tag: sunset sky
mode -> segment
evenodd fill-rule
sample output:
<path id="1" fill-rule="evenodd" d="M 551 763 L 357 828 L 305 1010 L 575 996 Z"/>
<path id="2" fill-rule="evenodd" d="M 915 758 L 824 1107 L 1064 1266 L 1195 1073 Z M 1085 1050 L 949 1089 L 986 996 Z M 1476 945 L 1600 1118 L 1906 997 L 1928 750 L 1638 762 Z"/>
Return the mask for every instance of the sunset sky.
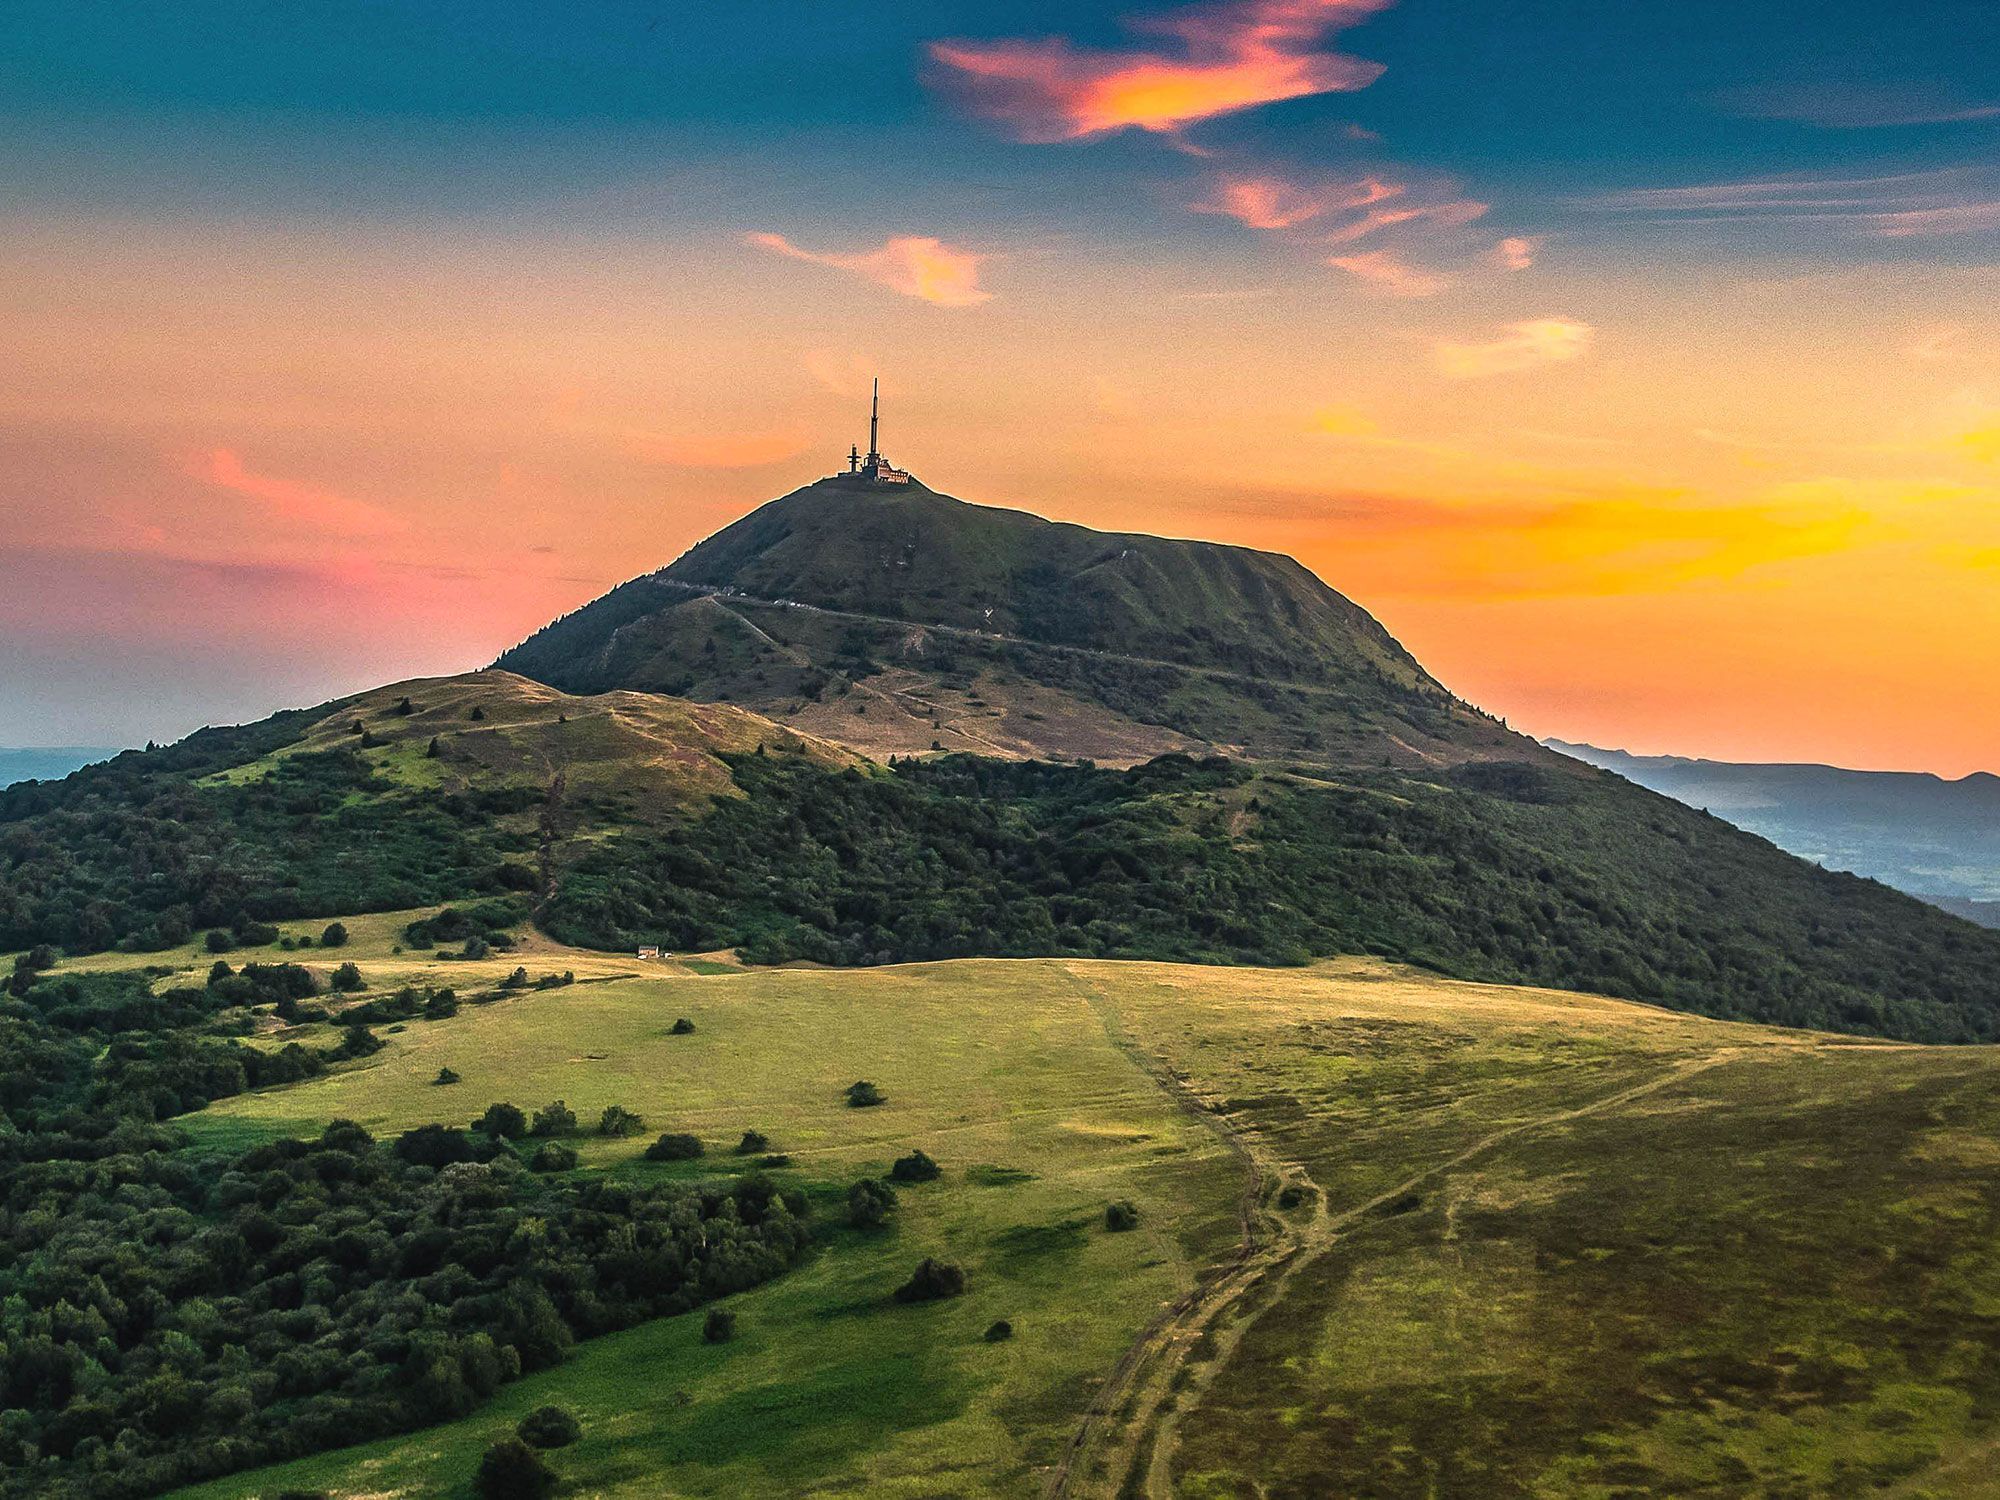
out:
<path id="1" fill-rule="evenodd" d="M 2000 767 L 2000 14 L 1991 0 L 1690 0 L 1664 5 L 1548 0 L 1250 0 L 1204 5 L 451 3 L 98 5 L 10 0 L 0 54 L 0 744 L 141 743 L 412 675 L 478 667 L 541 624 L 823 472 L 865 433 L 867 380 L 883 377 L 885 452 L 940 491 L 1093 525 L 1209 538 L 1290 552 L 1374 613 L 1446 683 L 1524 730 L 1631 749 L 1962 773 Z"/>

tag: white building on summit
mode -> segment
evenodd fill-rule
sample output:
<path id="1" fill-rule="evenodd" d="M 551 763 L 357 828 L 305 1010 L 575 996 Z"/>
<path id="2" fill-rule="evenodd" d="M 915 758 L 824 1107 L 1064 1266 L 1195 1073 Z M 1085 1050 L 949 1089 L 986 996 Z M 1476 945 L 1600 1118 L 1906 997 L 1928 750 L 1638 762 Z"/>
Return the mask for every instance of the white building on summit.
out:
<path id="1" fill-rule="evenodd" d="M 846 474 L 836 477 L 857 479 L 880 484 L 909 484 L 913 478 L 909 472 L 896 469 L 883 458 L 879 451 L 879 379 L 874 382 L 871 399 L 870 448 L 864 459 L 857 446 L 851 446 Z"/>

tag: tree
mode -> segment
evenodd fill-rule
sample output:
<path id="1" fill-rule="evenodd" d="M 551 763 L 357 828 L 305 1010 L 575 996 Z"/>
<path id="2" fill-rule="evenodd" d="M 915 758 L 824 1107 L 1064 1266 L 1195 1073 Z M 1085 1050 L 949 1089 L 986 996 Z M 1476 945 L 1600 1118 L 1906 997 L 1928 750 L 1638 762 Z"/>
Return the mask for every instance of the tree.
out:
<path id="1" fill-rule="evenodd" d="M 320 945 L 326 948 L 343 947 L 349 942 L 349 931 L 342 922 L 334 921 L 325 928 L 320 939 Z"/>
<path id="2" fill-rule="evenodd" d="M 519 1108 L 508 1102 L 501 1101 L 490 1104 L 482 1116 L 475 1123 L 474 1128 L 496 1139 L 518 1139 L 526 1133 L 528 1125 L 525 1115 Z"/>
<path id="3" fill-rule="evenodd" d="M 600 1135 L 615 1137 L 625 1137 L 636 1133 L 643 1128 L 643 1117 L 619 1105 L 611 1105 L 604 1110 L 600 1118 L 597 1129 Z"/>
<path id="4" fill-rule="evenodd" d="M 740 1155 L 750 1155 L 763 1152 L 769 1147 L 769 1141 L 766 1135 L 759 1131 L 752 1129 L 744 1131 L 735 1152 Z"/>
<path id="5" fill-rule="evenodd" d="M 581 1426 L 574 1414 L 559 1406 L 545 1405 L 529 1411 L 517 1425 L 517 1437 L 534 1448 L 549 1449 L 567 1446 L 581 1437 Z"/>
<path id="6" fill-rule="evenodd" d="M 204 943 L 207 951 L 213 954 L 225 953 L 235 948 L 235 942 L 228 932 L 221 929 L 211 929 L 205 934 Z"/>
<path id="7" fill-rule="evenodd" d="M 695 1030 L 695 1026 L 691 1019 L 684 1016 L 676 1019 L 669 1029 L 669 1035 L 681 1035 L 692 1034 Z"/>
<path id="8" fill-rule="evenodd" d="M 704 1340 L 712 1345 L 727 1342 L 734 1336 L 736 1315 L 733 1311 L 717 1306 L 710 1308 L 704 1321 L 703 1334 Z"/>
<path id="9" fill-rule="evenodd" d="M 577 1118 L 564 1100 L 556 1099 L 535 1112 L 530 1130 L 531 1134 L 537 1137 L 552 1137 L 572 1133 L 577 1128 Z"/>
<path id="10" fill-rule="evenodd" d="M 338 966 L 334 971 L 330 980 L 331 987 L 336 991 L 346 993 L 356 992 L 364 988 L 365 984 L 358 966 L 351 961 L 347 961 Z"/>
<path id="11" fill-rule="evenodd" d="M 890 1176 L 893 1181 L 901 1183 L 917 1183 L 935 1180 L 941 1175 L 941 1170 L 936 1162 L 919 1148 L 893 1162 Z"/>
<path id="12" fill-rule="evenodd" d="M 878 1106 L 885 1102 L 885 1097 L 873 1082 L 861 1080 L 849 1086 L 845 1093 L 846 1101 L 849 1107 L 857 1108 Z"/>
<path id="13" fill-rule="evenodd" d="M 394 1150 L 401 1159 L 412 1164 L 440 1168 L 454 1163 L 472 1160 L 474 1153 L 470 1142 L 462 1131 L 438 1124 L 426 1124 L 404 1133 L 395 1141 Z"/>
<path id="14" fill-rule="evenodd" d="M 860 1229 L 873 1229 L 881 1226 L 896 1203 L 895 1191 L 885 1183 L 874 1179 L 861 1179 L 851 1185 L 848 1194 L 848 1221 L 851 1226 Z"/>
<path id="15" fill-rule="evenodd" d="M 646 1149 L 645 1158 L 651 1161 L 672 1161 L 696 1159 L 703 1155 L 704 1148 L 700 1140 L 693 1135 L 682 1133 L 667 1133 L 661 1135 Z"/>
<path id="16" fill-rule="evenodd" d="M 908 1281 L 895 1291 L 894 1296 L 899 1302 L 912 1303 L 948 1298 L 962 1294 L 965 1288 L 964 1272 L 957 1265 L 926 1257 L 918 1265 Z"/>
<path id="17" fill-rule="evenodd" d="M 481 1500 L 542 1500 L 554 1492 L 557 1476 L 536 1451 L 518 1437 L 508 1437 L 491 1444 L 483 1454 L 475 1479 L 475 1491 Z"/>
<path id="18" fill-rule="evenodd" d="M 528 1163 L 533 1171 L 544 1173 L 564 1172 L 576 1168 L 579 1155 L 573 1147 L 557 1141 L 545 1141 L 536 1148 Z"/>

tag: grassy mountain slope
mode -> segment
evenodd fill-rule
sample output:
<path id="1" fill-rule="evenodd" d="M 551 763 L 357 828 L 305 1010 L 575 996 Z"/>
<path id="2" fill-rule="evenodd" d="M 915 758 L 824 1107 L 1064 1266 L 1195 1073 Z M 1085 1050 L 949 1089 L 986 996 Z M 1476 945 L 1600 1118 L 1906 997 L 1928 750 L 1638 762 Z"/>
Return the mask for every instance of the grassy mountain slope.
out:
<path id="1" fill-rule="evenodd" d="M 575 697 L 503 672 L 407 682 L 238 728 L 204 730 L 171 747 L 124 754 L 55 782 L 0 790 L 0 951 L 45 942 L 79 953 L 111 946 L 172 947 L 199 930 L 346 911 L 378 910 L 546 886 L 570 845 L 663 819 L 692 817 L 738 792 L 725 756 L 759 751 L 833 767 L 854 757 L 738 708 L 625 693 Z"/>
<path id="2" fill-rule="evenodd" d="M 575 1492 L 607 1496 L 1014 1495 L 1041 1490 L 1075 1444 L 1061 1494 L 1540 1496 L 1624 1493 L 1972 1493 L 2000 1432 L 1993 1308 L 2000 1295 L 2000 1182 L 1990 1141 L 2000 1126 L 2000 1056 L 1980 1050 L 1885 1048 L 1685 1017 L 1581 995 L 1467 985 L 1368 962 L 1283 971 L 1078 962 L 965 962 L 846 973 L 774 969 L 708 977 L 547 954 L 605 982 L 522 997 L 407 1030 L 360 1071 L 218 1103 L 188 1123 L 198 1142 L 240 1145 L 349 1115 L 382 1136 L 501 1100 L 565 1098 L 583 1115 L 616 1102 L 708 1142 L 708 1160 L 663 1167 L 641 1161 L 640 1140 L 584 1141 L 585 1173 L 625 1181 L 729 1180 L 729 1146 L 751 1125 L 791 1159 L 771 1175 L 819 1194 L 920 1147 L 944 1167 L 938 1182 L 903 1188 L 892 1225 L 871 1235 L 835 1229 L 804 1267 L 734 1298 L 736 1338 L 705 1345 L 697 1315 L 593 1339 L 461 1421 L 228 1479 L 188 1495 L 240 1500 L 296 1489 L 439 1500 L 463 1494 L 484 1447 L 545 1402 L 576 1411 L 585 1435 L 549 1458 Z M 910 1308 L 889 1293 L 925 1254 L 966 1268 L 964 1297 Z M 372 989 L 462 978 L 472 967 L 358 949 Z M 887 1105 L 845 1110 L 839 1092 L 855 1076 L 878 1082 Z M 1103 1209 L 1119 1197 L 1138 1207 L 1138 1230 L 1108 1234 Z M 467 1079 L 456 1091 L 426 1083 L 445 1064 Z M 994 1345 L 982 1333 L 1003 1317 L 1014 1336 Z M 693 1017 L 693 1035 L 665 1034 L 672 1015 Z"/>
<path id="3" fill-rule="evenodd" d="M 829 479 L 772 502 L 702 543 L 668 568 L 631 582 L 547 628 L 502 657 L 499 666 L 578 692 L 630 687 L 736 701 L 862 747 L 971 749 L 1071 756 L 1090 753 L 1089 724 L 1105 717 L 1132 743 L 1123 763 L 1195 742 L 1244 752 L 1354 763 L 1447 764 L 1491 755 L 1536 759 L 1544 752 L 1455 701 L 1372 617 L 1287 557 L 1215 544 L 1100 532 L 940 496 L 918 485 L 891 491 Z"/>

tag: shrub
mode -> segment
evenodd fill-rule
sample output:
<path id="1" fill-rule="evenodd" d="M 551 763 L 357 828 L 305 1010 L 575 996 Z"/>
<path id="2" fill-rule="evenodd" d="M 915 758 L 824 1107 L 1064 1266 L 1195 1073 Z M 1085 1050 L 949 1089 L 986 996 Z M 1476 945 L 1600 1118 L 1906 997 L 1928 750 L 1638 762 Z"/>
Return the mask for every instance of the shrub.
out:
<path id="1" fill-rule="evenodd" d="M 758 1166 L 765 1168 L 773 1168 L 788 1167 L 793 1163 L 790 1154 L 777 1153 L 763 1156 L 759 1161 Z"/>
<path id="2" fill-rule="evenodd" d="M 254 947 L 268 946 L 277 943 L 281 934 L 275 926 L 239 916 L 232 924 L 231 933 L 239 945 Z"/>
<path id="3" fill-rule="evenodd" d="M 536 1111 L 529 1133 L 537 1137 L 551 1137 L 571 1133 L 577 1128 L 577 1118 L 562 1099 L 558 1099 Z"/>
<path id="4" fill-rule="evenodd" d="M 528 973 L 524 966 L 519 966 L 501 983 L 501 988 L 511 990 L 518 990 L 527 988 L 530 982 Z"/>
<path id="5" fill-rule="evenodd" d="M 646 1149 L 645 1158 L 651 1161 L 674 1161 L 695 1159 L 703 1155 L 703 1146 L 698 1138 L 690 1134 L 663 1133 Z"/>
<path id="6" fill-rule="evenodd" d="M 1296 1184 L 1288 1184 L 1280 1190 L 1276 1198 L 1277 1207 L 1282 1210 L 1296 1209 L 1305 1199 L 1305 1191 Z"/>
<path id="7" fill-rule="evenodd" d="M 1114 1232 L 1130 1231 L 1138 1227 L 1139 1213 L 1136 1207 L 1128 1200 L 1117 1200 L 1107 1206 L 1105 1214 L 1105 1223 L 1107 1230 Z"/>
<path id="8" fill-rule="evenodd" d="M 443 1066 L 433 1081 L 436 1086 L 446 1086 L 461 1082 L 461 1076 L 448 1066 Z"/>
<path id="9" fill-rule="evenodd" d="M 381 1050 L 386 1044 L 366 1026 L 355 1026 L 346 1028 L 339 1043 L 334 1050 L 334 1056 L 341 1060 L 352 1060 L 369 1056 Z"/>
<path id="10" fill-rule="evenodd" d="M 533 1448 L 517 1437 L 510 1437 L 491 1444 L 483 1455 L 475 1479 L 475 1491 L 481 1500 L 543 1500 L 555 1490 L 556 1475 Z"/>
<path id="11" fill-rule="evenodd" d="M 357 966 L 352 961 L 344 962 L 335 969 L 330 980 L 331 987 L 338 992 L 349 993 L 359 991 L 365 987 L 363 978 Z"/>
<path id="12" fill-rule="evenodd" d="M 705 1341 L 712 1344 L 728 1342 L 734 1335 L 736 1316 L 734 1312 L 720 1307 L 711 1307 L 704 1320 L 703 1335 Z"/>
<path id="13" fill-rule="evenodd" d="M 549 1173 L 573 1170 L 578 1163 L 578 1154 L 573 1147 L 556 1141 L 546 1141 L 537 1147 L 529 1162 L 531 1169 L 537 1172 Z"/>
<path id="14" fill-rule="evenodd" d="M 1011 1338 L 1013 1333 L 1011 1322 L 1005 1319 L 994 1321 L 985 1331 L 984 1340 L 990 1343 L 997 1343 Z"/>
<path id="15" fill-rule="evenodd" d="M 517 1107 L 505 1101 L 492 1103 L 473 1127 L 497 1139 L 518 1139 L 526 1133 L 528 1124 L 525 1114 Z"/>
<path id="16" fill-rule="evenodd" d="M 885 1097 L 874 1083 L 864 1080 L 860 1080 L 849 1086 L 845 1093 L 846 1101 L 849 1107 L 857 1108 L 877 1106 L 885 1102 Z"/>
<path id="17" fill-rule="evenodd" d="M 965 1288 L 965 1278 L 961 1267 L 926 1256 L 918 1265 L 909 1280 L 896 1290 L 894 1296 L 899 1302 L 914 1303 L 947 1298 L 962 1294 Z"/>
<path id="18" fill-rule="evenodd" d="M 35 945 L 16 959 L 15 968 L 34 972 L 42 972 L 55 968 L 57 960 L 55 952 L 51 945 L 44 943 Z"/>
<path id="19" fill-rule="evenodd" d="M 225 953 L 232 950 L 236 945 L 229 933 L 220 929 L 211 929 L 205 934 L 204 943 L 207 951 L 213 954 Z"/>
<path id="20" fill-rule="evenodd" d="M 517 1426 L 517 1436 L 524 1442 L 537 1449 L 549 1449 L 567 1446 L 581 1438 L 581 1426 L 574 1414 L 559 1406 L 545 1405 L 532 1410 L 523 1417 Z"/>
<path id="21" fill-rule="evenodd" d="M 848 1222 L 853 1228 L 872 1229 L 881 1225 L 896 1202 L 896 1194 L 886 1183 L 873 1179 L 862 1179 L 851 1185 L 848 1194 Z"/>
<path id="22" fill-rule="evenodd" d="M 768 1139 L 762 1132 L 753 1129 L 744 1131 L 735 1151 L 740 1155 L 749 1155 L 765 1151 L 769 1144 Z"/>
<path id="23" fill-rule="evenodd" d="M 349 931 L 342 922 L 334 921 L 325 928 L 320 939 L 320 946 L 327 948 L 343 947 L 349 942 Z"/>
<path id="24" fill-rule="evenodd" d="M 893 1162 L 890 1175 L 893 1181 L 901 1183 L 917 1183 L 935 1180 L 941 1175 L 941 1170 L 937 1163 L 919 1148 Z"/>
<path id="25" fill-rule="evenodd" d="M 676 1019 L 669 1029 L 669 1035 L 681 1035 L 692 1034 L 695 1030 L 695 1026 L 691 1019 L 684 1016 Z"/>
<path id="26" fill-rule="evenodd" d="M 618 1105 L 612 1105 L 603 1110 L 597 1128 L 599 1135 L 615 1137 L 625 1137 L 636 1133 L 643 1128 L 643 1117 Z"/>
<path id="27" fill-rule="evenodd" d="M 206 984 L 212 987 L 222 980 L 230 977 L 234 972 L 225 960 L 218 959 L 212 966 L 208 974 Z"/>

